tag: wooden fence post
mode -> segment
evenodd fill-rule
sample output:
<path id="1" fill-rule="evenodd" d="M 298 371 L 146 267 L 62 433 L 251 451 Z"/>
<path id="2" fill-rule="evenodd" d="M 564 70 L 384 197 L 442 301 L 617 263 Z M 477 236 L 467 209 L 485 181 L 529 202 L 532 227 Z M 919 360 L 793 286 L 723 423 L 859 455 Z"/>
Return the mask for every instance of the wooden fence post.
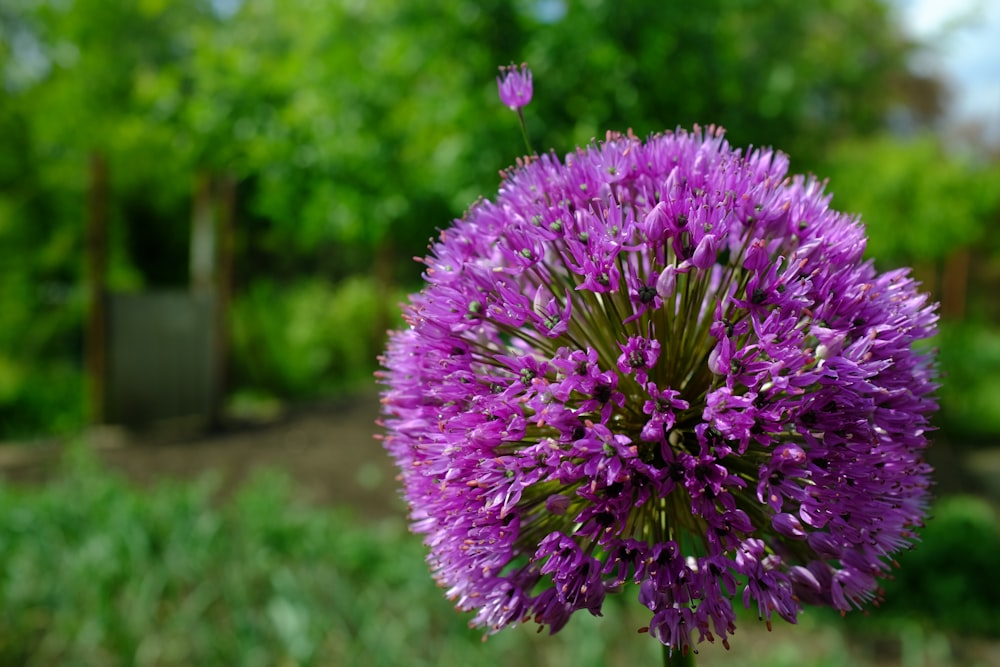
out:
<path id="1" fill-rule="evenodd" d="M 228 387 L 230 324 L 229 315 L 233 294 L 234 272 L 235 233 L 237 222 L 237 190 L 235 176 L 225 175 L 220 179 L 218 196 L 219 202 L 215 314 L 215 385 L 213 389 L 213 408 L 212 421 L 217 423 L 221 414 Z"/>
<path id="2" fill-rule="evenodd" d="M 212 174 L 207 171 L 202 171 L 197 174 L 194 187 L 190 244 L 189 274 L 191 290 L 196 293 L 211 292 L 215 285 L 216 241 L 215 218 Z"/>
<path id="3" fill-rule="evenodd" d="M 965 315 L 970 257 L 970 251 L 968 247 L 956 249 L 946 257 L 941 282 L 941 311 L 943 316 L 952 321 L 961 321 Z"/>
<path id="4" fill-rule="evenodd" d="M 87 316 L 85 338 L 85 357 L 87 400 L 87 415 L 90 423 L 99 424 L 105 422 L 107 415 L 107 300 L 106 290 L 108 205 L 108 166 L 105 158 L 100 152 L 93 152 L 90 157 L 85 242 Z"/>

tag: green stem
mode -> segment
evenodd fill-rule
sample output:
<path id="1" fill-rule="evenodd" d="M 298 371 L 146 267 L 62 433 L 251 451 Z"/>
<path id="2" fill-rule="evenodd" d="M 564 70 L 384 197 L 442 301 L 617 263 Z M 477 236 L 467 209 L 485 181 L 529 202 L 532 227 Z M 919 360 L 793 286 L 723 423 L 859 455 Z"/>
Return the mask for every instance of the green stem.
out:
<path id="1" fill-rule="evenodd" d="M 666 645 L 662 646 L 663 663 L 664 667 L 694 667 L 695 663 L 694 652 L 689 650 L 686 654 L 679 650 L 672 650 Z"/>
<path id="2" fill-rule="evenodd" d="M 523 114 L 522 109 L 518 108 L 517 112 L 524 141 L 529 155 L 533 155 L 536 153 L 533 149 L 527 132 L 525 119 Z"/>

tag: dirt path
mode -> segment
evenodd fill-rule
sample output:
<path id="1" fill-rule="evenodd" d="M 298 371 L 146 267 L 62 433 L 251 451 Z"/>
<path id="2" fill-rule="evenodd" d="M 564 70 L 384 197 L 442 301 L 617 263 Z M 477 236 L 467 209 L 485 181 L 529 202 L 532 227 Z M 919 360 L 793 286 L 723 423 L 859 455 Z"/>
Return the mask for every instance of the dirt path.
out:
<path id="1" fill-rule="evenodd" d="M 162 479 L 194 479 L 207 474 L 219 478 L 221 494 L 226 495 L 260 470 L 277 468 L 290 474 L 296 498 L 315 505 L 349 505 L 364 518 L 405 515 L 404 503 L 399 499 L 394 466 L 374 436 L 379 408 L 377 391 L 373 388 L 351 397 L 292 409 L 277 418 L 261 423 L 232 423 L 218 432 L 207 434 L 181 428 L 168 428 L 146 433 L 130 433 L 116 428 L 97 431 L 87 438 L 110 469 L 120 471 L 141 487 Z M 928 450 L 929 460 L 935 466 L 936 494 L 979 493 L 1000 503 L 1000 446 L 962 452 L 941 441 Z M 56 445 L 0 446 L 0 476 L 15 482 L 42 482 L 56 470 L 60 446 Z"/>
<path id="2" fill-rule="evenodd" d="M 214 474 L 220 480 L 220 493 L 227 494 L 260 470 L 275 469 L 286 471 L 294 481 L 294 493 L 298 499 L 315 504 L 352 506 L 362 517 L 404 516 L 404 504 L 398 499 L 393 465 L 374 436 L 377 431 L 378 397 L 372 390 L 350 398 L 314 406 L 297 408 L 267 423 L 231 425 L 217 433 L 191 436 L 163 431 L 127 434 L 123 431 L 105 430 L 92 439 L 101 458 L 110 469 L 120 471 L 141 487 L 162 479 L 188 480 Z M 56 469 L 59 449 L 57 445 L 5 449 L 0 454 L 0 468 L 4 477 L 14 482 L 35 482 L 44 480 Z"/>

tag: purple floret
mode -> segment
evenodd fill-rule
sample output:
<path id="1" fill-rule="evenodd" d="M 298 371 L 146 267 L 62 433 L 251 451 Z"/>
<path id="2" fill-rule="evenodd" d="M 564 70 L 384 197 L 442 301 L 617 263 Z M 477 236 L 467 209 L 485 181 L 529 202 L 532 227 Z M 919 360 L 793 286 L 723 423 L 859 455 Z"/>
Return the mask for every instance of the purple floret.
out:
<path id="1" fill-rule="evenodd" d="M 566 156 L 543 155 L 506 174 L 496 199 L 481 201 L 442 234 L 424 260 L 426 284 L 405 309 L 406 329 L 391 333 L 381 376 L 385 445 L 399 467 L 414 530 L 424 535 L 435 577 L 461 609 L 475 611 L 474 624 L 492 631 L 531 619 L 556 631 L 579 609 L 599 615 L 604 598 L 633 584 L 651 615 L 649 633 L 674 650 L 687 651 L 703 640 L 727 642 L 736 627 L 732 599 L 739 599 L 769 622 L 773 614 L 793 623 L 803 604 L 829 605 L 844 611 L 872 602 L 897 550 L 908 547 L 926 512 L 931 469 L 923 460 L 937 379 L 932 353 L 917 343 L 935 334 L 936 310 L 905 270 L 880 273 L 862 257 L 866 239 L 858 220 L 828 208 L 829 197 L 816 179 L 787 175 L 787 157 L 771 150 L 740 151 L 729 146 L 718 128 L 636 137 L 619 135 Z"/>
<path id="2" fill-rule="evenodd" d="M 513 65 L 500 68 L 501 75 L 497 77 L 498 92 L 502 103 L 513 111 L 517 111 L 531 102 L 533 91 L 533 80 L 532 73 L 525 63 L 519 68 Z"/>

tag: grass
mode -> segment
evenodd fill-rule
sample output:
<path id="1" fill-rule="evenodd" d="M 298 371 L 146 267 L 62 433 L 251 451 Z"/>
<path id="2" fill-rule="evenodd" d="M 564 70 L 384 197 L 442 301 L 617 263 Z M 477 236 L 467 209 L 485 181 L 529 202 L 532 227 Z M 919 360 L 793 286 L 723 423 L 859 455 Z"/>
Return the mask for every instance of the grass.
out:
<path id="1" fill-rule="evenodd" d="M 423 548 L 399 520 L 364 524 L 345 511 L 299 506 L 292 502 L 288 479 L 272 474 L 260 476 L 222 506 L 212 502 L 213 482 L 163 484 L 140 491 L 97 465 L 83 449 L 72 451 L 59 478 L 45 487 L 0 487 L 0 665 L 173 666 L 256 666 L 539 665 L 589 667 L 660 664 L 659 645 L 637 631 L 649 614 L 616 596 L 600 619 L 580 614 L 557 636 L 536 635 L 533 626 L 504 631 L 483 643 L 482 631 L 466 628 L 468 615 L 456 613 L 426 572 Z M 914 572 L 915 579 L 897 580 L 901 586 L 923 586 L 901 602 L 907 613 L 890 611 L 883 621 L 859 621 L 861 629 L 821 613 L 805 613 L 799 627 L 783 626 L 768 635 L 754 619 L 742 619 L 730 653 L 714 646 L 704 649 L 698 665 L 749 665 L 834 667 L 859 664 L 849 636 L 868 627 L 891 638 L 919 631 L 924 651 L 951 626 L 942 606 L 920 605 L 920 590 L 944 594 Z M 948 573 L 947 586 L 965 599 L 948 601 L 949 609 L 969 606 L 969 594 L 979 604 L 976 590 L 965 590 L 954 580 L 970 573 L 939 562 L 974 525 L 977 548 L 988 559 L 997 521 L 977 505 L 942 506 L 948 527 L 943 538 L 928 531 L 925 544 L 912 555 L 927 551 L 927 560 L 911 569 Z M 996 611 L 987 586 L 980 601 Z M 923 620 L 913 613 L 913 604 L 929 615 Z M 997 624 L 977 628 L 1000 635 Z M 967 625 L 967 615 L 952 620 Z"/>

